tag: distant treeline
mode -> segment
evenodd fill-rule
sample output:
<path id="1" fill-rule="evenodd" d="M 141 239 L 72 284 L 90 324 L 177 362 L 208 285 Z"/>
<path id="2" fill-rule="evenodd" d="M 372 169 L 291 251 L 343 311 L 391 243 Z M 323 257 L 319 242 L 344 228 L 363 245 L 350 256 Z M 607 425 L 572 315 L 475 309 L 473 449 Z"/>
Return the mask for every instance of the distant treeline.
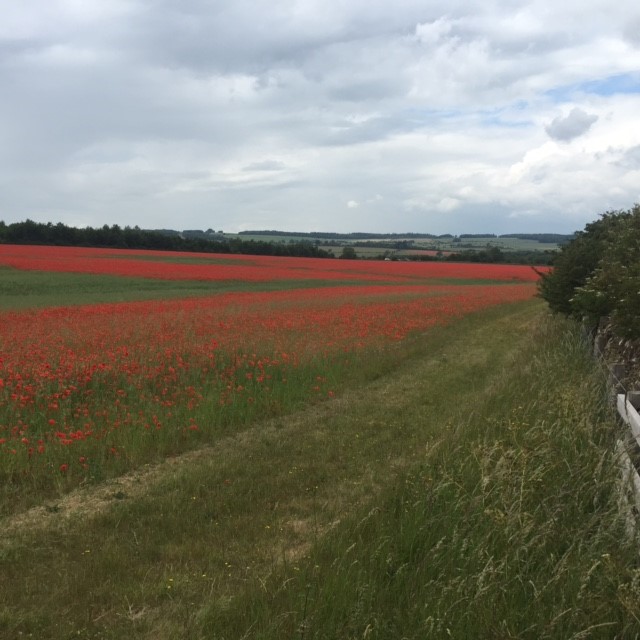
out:
<path id="1" fill-rule="evenodd" d="M 575 234 L 564 234 L 543 233 L 539 234 L 503 234 L 498 237 L 503 238 L 512 238 L 524 240 L 532 240 L 540 243 L 555 244 L 566 244 L 572 240 L 575 236 Z"/>
<path id="2" fill-rule="evenodd" d="M 285 237 L 289 236 L 323 240 L 339 240 L 354 241 L 371 240 L 390 241 L 410 239 L 433 239 L 448 240 L 456 238 L 463 239 L 492 238 L 510 238 L 535 241 L 547 244 L 564 244 L 570 242 L 575 234 L 536 233 L 532 234 L 520 233 L 496 235 L 491 233 L 469 234 L 461 234 L 457 236 L 450 234 L 437 235 L 425 233 L 389 233 L 385 234 L 361 232 L 346 233 L 316 232 L 290 232 L 271 230 L 248 230 L 239 232 L 240 235 Z"/>
<path id="3" fill-rule="evenodd" d="M 534 241 L 541 243 L 552 244 L 565 244 L 572 240 L 575 234 L 561 234 L 547 233 L 533 234 L 515 233 L 513 234 L 461 234 L 457 237 L 460 239 L 508 238 Z"/>
<path id="4" fill-rule="evenodd" d="M 403 250 L 412 248 L 414 238 L 453 238 L 453 236 L 435 236 L 428 234 L 368 234 L 364 233 L 342 234 L 300 234 L 304 239 L 293 242 L 277 242 L 265 240 L 244 240 L 239 237 L 227 238 L 221 232 L 207 231 L 144 230 L 137 227 L 103 226 L 99 228 L 80 228 L 70 227 L 62 223 L 38 223 L 31 220 L 8 224 L 0 220 L 0 244 L 16 244 L 100 247 L 211 253 L 331 258 L 335 257 L 332 251 L 322 248 L 320 243 L 327 244 L 327 240 L 351 240 L 350 246 L 393 250 Z M 402 260 L 440 260 L 464 262 L 533 264 L 551 264 L 555 252 L 525 251 L 510 251 L 506 253 L 495 247 L 489 247 L 433 256 L 422 255 L 402 256 Z M 261 232 L 245 232 L 276 236 L 291 236 L 288 232 L 265 231 Z M 378 259 L 394 258 L 388 250 L 378 256 Z M 560 237 L 555 234 L 532 234 L 538 237 Z M 361 240 L 365 238 L 381 238 L 368 243 Z M 342 257 L 357 257 L 354 251 L 345 256 L 344 251 Z M 525 237 L 521 234 L 508 237 Z"/>
<path id="5" fill-rule="evenodd" d="M 454 237 L 452 234 L 437 235 L 425 233 L 391 233 L 383 234 L 362 232 L 344 233 L 322 232 L 290 232 L 271 230 L 248 230 L 239 232 L 239 235 L 278 236 L 291 236 L 323 240 L 339 240 L 354 241 L 371 239 L 374 240 L 378 239 L 383 240 L 392 239 L 450 239 Z"/>
<path id="6" fill-rule="evenodd" d="M 429 262 L 434 261 L 473 263 L 518 264 L 537 266 L 548 266 L 553 264 L 556 255 L 556 251 L 531 251 L 521 250 L 504 252 L 495 246 L 487 249 L 475 250 L 469 250 L 441 253 L 434 255 L 421 254 L 405 255 L 383 255 L 377 257 L 393 260 Z"/>
<path id="7" fill-rule="evenodd" d="M 557 252 L 548 250 L 542 251 L 538 250 L 534 251 L 518 250 L 514 251 L 504 252 L 497 247 L 491 247 L 491 248 L 479 250 L 468 250 L 452 253 L 443 258 L 447 262 L 456 262 L 489 263 L 527 264 L 541 266 L 547 265 L 552 265 Z"/>
<path id="8" fill-rule="evenodd" d="M 232 254 L 264 255 L 329 258 L 334 256 L 331 252 L 322 249 L 310 242 L 275 243 L 266 241 L 244 240 L 237 238 L 227 239 L 214 233 L 211 237 L 183 237 L 178 232 L 150 231 L 134 227 L 104 226 L 100 228 L 74 228 L 61 223 L 39 223 L 29 220 L 8 224 L 0 220 L 0 243 L 13 244 L 76 246 L 141 249 Z"/>

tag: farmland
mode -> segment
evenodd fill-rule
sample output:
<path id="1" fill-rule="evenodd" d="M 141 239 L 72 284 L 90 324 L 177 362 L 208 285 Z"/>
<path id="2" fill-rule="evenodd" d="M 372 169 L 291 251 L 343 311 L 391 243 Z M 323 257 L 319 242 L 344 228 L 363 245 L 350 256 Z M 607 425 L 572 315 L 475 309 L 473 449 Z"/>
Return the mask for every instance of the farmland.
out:
<path id="1" fill-rule="evenodd" d="M 461 249 L 483 249 L 495 246 L 505 252 L 557 250 L 562 242 L 570 236 L 559 236 L 555 239 L 550 238 L 543 241 L 525 235 L 503 236 L 477 234 L 457 237 L 449 235 L 437 236 L 421 236 L 417 234 L 394 234 L 387 236 L 380 234 L 354 234 L 352 238 L 345 236 L 336 238 L 333 243 L 326 235 L 318 234 L 299 235 L 282 233 L 270 236 L 268 232 L 252 233 L 243 231 L 240 235 L 225 233 L 225 237 L 239 237 L 245 240 L 264 240 L 270 242 L 299 242 L 303 241 L 322 242 L 338 256 L 343 246 L 353 246 L 355 242 L 364 255 L 374 251 L 373 247 L 367 251 L 366 245 L 387 244 L 406 245 L 405 249 L 398 249 L 399 256 L 409 251 L 431 250 L 435 252 L 459 251 Z M 376 253 L 380 254 L 379 247 Z"/>
<path id="2" fill-rule="evenodd" d="M 532 269 L 512 266 L 322 260 L 0 245 L 0 464 L 3 526 L 0 630 L 6 637 L 85 638 L 396 637 L 422 637 L 427 629 L 441 638 L 458 618 L 461 638 L 500 600 L 510 629 L 544 628 L 544 621 L 520 619 L 528 605 L 529 584 L 556 583 L 566 602 L 544 595 L 549 633 L 581 628 L 580 597 L 593 620 L 629 630 L 634 623 L 628 612 L 638 595 L 625 568 L 630 551 L 614 534 L 623 530 L 606 477 L 588 497 L 590 532 L 575 557 L 563 541 L 576 539 L 584 508 L 557 490 L 545 499 L 544 532 L 536 538 L 528 520 L 539 512 L 543 478 L 555 481 L 571 456 L 581 456 L 573 481 L 604 473 L 607 410 L 599 404 L 599 380 L 572 340 L 558 337 L 565 329 L 543 318 Z M 529 566 L 523 557 L 510 605 L 495 591 L 479 591 L 487 599 L 469 610 L 474 585 L 489 568 L 499 585 L 507 570 L 496 558 L 523 552 L 557 559 Z M 415 602 L 402 592 L 424 567 L 413 562 L 437 567 L 423 584 L 440 580 L 442 601 L 430 603 L 432 621 L 424 610 L 431 596 L 414 585 Z M 403 518 L 400 529 L 418 541 L 427 526 L 432 535 L 406 557 L 391 537 L 393 513 Z M 588 584 L 599 557 L 604 584 L 628 585 L 625 600 Z M 593 444 L 583 453 L 560 427 L 570 413 L 583 427 L 573 435 Z M 552 373 L 564 379 L 559 399 L 540 404 Z M 474 521 L 486 556 L 465 553 L 476 546 L 462 526 Z M 468 585 L 445 572 L 468 556 Z M 397 592 L 386 610 L 379 603 L 391 570 Z M 554 351 L 559 345 L 573 361 L 575 376 Z M 377 568 L 369 544 L 381 550 L 386 568 Z M 350 554 L 373 573 L 352 572 Z M 537 463 L 536 482 L 517 475 Z M 568 604 L 577 611 L 549 622 Z M 557 563 L 575 562 L 571 577 Z M 578 392 L 586 395 L 579 407 L 569 402 Z M 519 488 L 512 509 L 506 505 L 515 485 Z M 456 601 L 470 613 L 466 618 L 455 611 Z M 392 611 L 410 614 L 401 624 Z M 431 508 L 416 511 L 424 496 Z M 505 536 L 491 534 L 498 522 Z M 485 475 L 496 464 L 502 474 Z M 489 638 L 492 621 L 482 620 Z"/>
<path id="3" fill-rule="evenodd" d="M 467 266 L 361 264 L 356 268 L 337 261 L 226 258 L 65 248 L 3 247 L 0 260 L 13 269 L 147 278 L 151 281 L 241 282 L 254 284 L 298 282 L 298 289 L 276 291 L 236 291 L 203 296 L 170 300 L 47 307 L 35 310 L 7 311 L 2 316 L 2 374 L 0 378 L 3 418 L 0 427 L 0 453 L 4 453 L 3 475 L 12 493 L 20 483 L 25 486 L 14 495 L 19 504 L 33 482 L 49 492 L 81 482 L 117 474 L 161 456 L 177 453 L 263 415 L 275 415 L 310 397 L 331 397 L 350 366 L 368 350 L 383 350 L 385 346 L 477 309 L 531 297 L 534 272 L 525 268 L 500 269 L 490 266 L 475 274 L 491 281 L 468 284 L 471 274 Z M 334 286 L 309 288 L 316 279 Z M 440 281 L 447 274 L 455 284 L 428 284 Z"/>

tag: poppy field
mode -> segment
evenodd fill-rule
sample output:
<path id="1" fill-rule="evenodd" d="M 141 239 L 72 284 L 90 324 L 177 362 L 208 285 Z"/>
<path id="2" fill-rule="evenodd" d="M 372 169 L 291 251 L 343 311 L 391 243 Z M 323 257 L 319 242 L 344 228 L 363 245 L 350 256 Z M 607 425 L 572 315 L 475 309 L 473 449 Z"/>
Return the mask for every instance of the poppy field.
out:
<path id="1" fill-rule="evenodd" d="M 0 638 L 220 638 L 275 639 L 474 637 L 598 638 L 638 636 L 637 537 L 629 535 L 629 515 L 620 499 L 615 433 L 601 372 L 584 347 L 578 328 L 548 313 L 535 297 L 537 273 L 527 267 L 293 259 L 0 245 Z"/>
<path id="2" fill-rule="evenodd" d="M 0 265 L 22 270 L 116 275 L 171 280 L 262 282 L 304 280 L 351 281 L 403 283 L 437 279 L 455 279 L 523 282 L 535 282 L 539 277 L 534 270 L 524 265 L 511 265 L 426 262 L 359 261 L 263 256 L 232 255 L 116 249 L 97 249 L 81 247 L 48 247 L 21 245 L 0 245 Z"/>
<path id="3" fill-rule="evenodd" d="M 98 276 L 111 276 L 184 282 L 184 298 L 150 300 L 95 304 L 77 304 L 0 312 L 0 472 L 5 489 L 4 512 L 27 505 L 34 489 L 49 494 L 121 474 L 140 465 L 208 443 L 266 416 L 283 415 L 302 404 L 335 398 L 347 380 L 401 356 L 401 345 L 434 327 L 487 307 L 528 299 L 535 294 L 536 273 L 528 267 L 516 266 L 377 262 L 211 255 L 53 247 L 25 247 L 0 245 L 0 263 L 11 276 L 27 271 L 80 273 Z M 189 282 L 202 281 L 238 283 L 238 290 L 190 297 Z M 270 283 L 271 290 L 260 290 L 260 283 Z M 253 290 L 241 290 L 249 282 Z"/>

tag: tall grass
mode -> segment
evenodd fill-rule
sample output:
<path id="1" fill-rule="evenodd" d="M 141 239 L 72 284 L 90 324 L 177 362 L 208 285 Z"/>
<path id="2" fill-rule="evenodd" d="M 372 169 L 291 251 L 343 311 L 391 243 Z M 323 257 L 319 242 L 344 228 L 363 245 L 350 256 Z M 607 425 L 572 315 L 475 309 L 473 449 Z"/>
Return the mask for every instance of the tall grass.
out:
<path id="1" fill-rule="evenodd" d="M 614 445 L 616 427 L 601 376 L 568 323 L 544 318 L 537 301 L 485 310 L 431 331 L 405 348 L 405 360 L 382 358 L 341 390 L 339 397 L 233 432 L 206 448 L 130 477 L 83 488 L 55 502 L 45 499 L 40 510 L 2 521 L 0 529 L 0 638 L 122 638 L 216 640 L 260 639 L 589 638 L 633 638 L 640 634 L 640 569 L 636 544 L 627 534 L 628 512 L 620 506 Z"/>
<path id="2" fill-rule="evenodd" d="M 445 424 L 439 441 L 424 453 L 423 460 L 376 500 L 318 543 L 305 566 L 293 572 L 287 566 L 274 573 L 265 587 L 250 593 L 222 616 L 216 609 L 206 621 L 204 637 L 385 639 L 466 638 L 636 638 L 640 633 L 640 568 L 637 544 L 624 533 L 628 513 L 620 507 L 617 468 L 614 452 L 615 426 L 603 381 L 572 326 L 551 318 L 540 326 L 488 394 L 477 398 L 475 411 Z"/>

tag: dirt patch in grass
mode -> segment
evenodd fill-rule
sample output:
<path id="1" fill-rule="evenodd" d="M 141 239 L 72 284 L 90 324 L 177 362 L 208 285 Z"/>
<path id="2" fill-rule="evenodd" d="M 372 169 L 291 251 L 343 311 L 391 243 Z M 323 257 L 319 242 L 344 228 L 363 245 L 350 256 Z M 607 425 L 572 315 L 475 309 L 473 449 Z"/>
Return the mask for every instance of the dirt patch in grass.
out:
<path id="1" fill-rule="evenodd" d="M 100 514 L 113 505 L 114 501 L 135 498 L 145 493 L 151 485 L 180 466 L 188 464 L 211 454 L 211 447 L 189 452 L 177 457 L 167 459 L 156 465 L 149 465 L 117 478 L 103 482 L 97 487 L 93 486 L 80 488 L 47 504 L 34 507 L 24 512 L 5 518 L 2 522 L 3 537 L 27 531 L 31 533 L 50 528 L 64 528 L 72 518 L 86 519 Z"/>

